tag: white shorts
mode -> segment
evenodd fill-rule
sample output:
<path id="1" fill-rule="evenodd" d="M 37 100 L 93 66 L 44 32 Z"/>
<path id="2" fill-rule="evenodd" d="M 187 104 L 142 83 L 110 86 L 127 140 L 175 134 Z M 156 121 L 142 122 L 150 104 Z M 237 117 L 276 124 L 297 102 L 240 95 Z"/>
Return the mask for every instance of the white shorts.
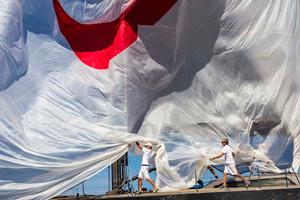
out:
<path id="1" fill-rule="evenodd" d="M 232 175 L 234 175 L 238 174 L 238 172 L 236 168 L 235 164 L 225 164 L 224 173 Z"/>
<path id="2" fill-rule="evenodd" d="M 149 166 L 141 166 L 141 168 L 139 172 L 138 178 L 146 179 L 150 179 L 149 172 Z"/>

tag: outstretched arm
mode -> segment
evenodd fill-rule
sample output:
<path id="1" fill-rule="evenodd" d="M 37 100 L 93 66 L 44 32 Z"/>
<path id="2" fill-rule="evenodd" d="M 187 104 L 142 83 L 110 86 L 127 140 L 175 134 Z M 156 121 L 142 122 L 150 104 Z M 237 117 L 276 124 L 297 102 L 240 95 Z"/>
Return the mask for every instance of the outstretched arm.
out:
<path id="1" fill-rule="evenodd" d="M 225 154 L 222 152 L 221 153 L 214 157 L 210 158 L 210 161 L 220 158 Z"/>
<path id="2" fill-rule="evenodd" d="M 137 147 L 142 150 L 142 145 L 138 142 L 136 142 Z"/>

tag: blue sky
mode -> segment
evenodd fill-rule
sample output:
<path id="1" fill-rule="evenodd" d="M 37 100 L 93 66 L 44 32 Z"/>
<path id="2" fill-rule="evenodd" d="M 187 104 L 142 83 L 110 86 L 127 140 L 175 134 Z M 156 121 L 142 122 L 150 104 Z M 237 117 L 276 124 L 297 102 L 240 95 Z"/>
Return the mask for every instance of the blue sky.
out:
<path id="1" fill-rule="evenodd" d="M 85 194 L 90 195 L 96 195 L 103 194 L 109 190 L 108 177 L 108 169 L 106 168 L 101 172 L 96 175 L 90 179 L 84 182 Z M 130 177 L 132 177 L 138 174 L 140 168 L 141 158 L 143 158 L 139 155 L 135 155 L 131 153 L 129 153 L 129 173 Z M 82 194 L 82 184 L 79 185 L 65 192 L 64 194 L 69 195 L 76 195 L 78 191 L 81 196 Z M 212 175 L 207 171 L 206 171 L 203 178 L 204 181 L 208 181 L 214 179 Z M 153 187 L 145 181 L 143 183 L 143 187 L 145 187 L 149 189 Z M 154 181 L 156 177 L 156 172 L 151 172 L 150 176 Z M 137 181 L 135 181 L 133 185 L 135 190 L 137 190 Z M 219 177 L 222 177 L 221 173 L 218 172 Z"/>

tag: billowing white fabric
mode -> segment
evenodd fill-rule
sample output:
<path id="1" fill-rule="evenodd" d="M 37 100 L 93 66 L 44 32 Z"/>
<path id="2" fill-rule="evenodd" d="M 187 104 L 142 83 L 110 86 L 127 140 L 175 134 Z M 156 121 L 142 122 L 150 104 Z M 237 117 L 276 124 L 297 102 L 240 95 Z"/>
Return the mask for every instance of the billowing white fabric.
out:
<path id="1" fill-rule="evenodd" d="M 76 1 L 74 2 L 66 0 L 62 0 L 60 1 L 64 8 L 68 13 L 70 15 L 77 21 L 81 23 L 88 24 L 90 24 L 102 22 L 110 22 L 118 18 L 135 0 L 108 0 L 94 1 L 95 0 Z"/>
<path id="2" fill-rule="evenodd" d="M 299 141 L 300 121 L 300 91 L 298 47 L 300 2 L 293 0 L 262 1 L 258 0 L 179 0 L 164 17 L 152 26 L 139 26 L 138 39 L 128 48 L 111 60 L 109 70 L 97 70 L 89 67 L 79 61 L 60 32 L 50 0 L 34 2 L 2 0 L 0 10 L 0 149 L 0 199 L 46 199 L 54 196 L 90 177 L 122 156 L 135 141 L 150 141 L 156 144 L 161 143 L 156 155 L 157 183 L 162 190 L 171 190 L 185 188 L 194 184 L 195 171 L 200 178 L 209 163 L 208 158 L 222 151 L 220 140 L 227 137 L 236 154 L 236 163 L 247 162 L 264 170 L 279 171 L 275 164 L 291 162 L 297 171 L 300 163 Z M 135 1 L 117 1 L 61 0 L 62 7 L 77 21 L 88 24 L 113 21 Z M 215 164 L 224 162 L 220 158 Z M 138 132 L 138 136 L 128 132 Z"/>
<path id="3" fill-rule="evenodd" d="M 209 164 L 223 163 L 221 158 L 213 163 L 208 163 L 208 158 L 221 152 L 221 138 L 228 138 L 237 155 L 235 159 L 237 164 L 246 162 L 259 167 L 263 170 L 280 171 L 274 164 L 292 163 L 296 171 L 299 167 L 299 92 L 300 92 L 298 47 L 299 29 L 299 1 L 247 1 L 234 0 L 226 1 L 180 1 L 176 34 L 176 62 L 181 62 L 182 68 L 177 74 L 174 85 L 186 84 L 185 80 L 191 80 L 189 85 L 184 88 L 180 88 L 160 98 L 151 104 L 139 133 L 159 140 L 165 143 L 169 163 L 178 173 L 173 174 L 160 172 L 157 179 L 159 186 L 168 189 L 181 188 L 185 185 L 193 185 L 192 176 L 195 171 L 200 175 L 203 171 L 203 166 L 199 168 L 199 162 Z M 190 79 L 184 79 L 186 75 Z"/>
<path id="4" fill-rule="evenodd" d="M 22 10 L 21 5 L 17 2 L 4 2 L 1 7 L 0 18 L 1 22 L 0 31 L 0 60 L 1 64 L 0 83 L 0 91 L 6 89 L 10 85 L 17 80 L 26 73 L 27 69 L 27 50 L 24 44 L 25 40 L 23 33 Z"/>

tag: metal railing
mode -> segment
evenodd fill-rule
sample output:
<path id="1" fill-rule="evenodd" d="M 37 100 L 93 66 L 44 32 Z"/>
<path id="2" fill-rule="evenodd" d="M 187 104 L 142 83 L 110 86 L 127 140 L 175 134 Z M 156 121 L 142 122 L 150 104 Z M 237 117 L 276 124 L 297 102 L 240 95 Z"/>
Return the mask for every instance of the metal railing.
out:
<path id="1" fill-rule="evenodd" d="M 248 175 L 248 180 L 253 184 L 249 184 L 251 188 L 255 188 L 255 184 L 259 190 L 267 185 L 263 181 L 270 180 L 276 178 L 281 181 L 278 181 L 276 186 L 283 186 L 287 187 L 294 186 L 300 186 L 300 182 L 299 175 L 290 163 L 284 163 L 275 165 L 282 171 L 280 172 L 273 172 L 265 170 L 258 165 L 253 163 L 250 165 L 236 165 L 238 171 L 246 171 L 245 169 L 249 169 L 242 175 Z M 123 191 L 129 195 L 133 194 L 135 190 L 133 183 L 137 179 L 137 175 L 131 178 L 127 177 L 124 181 L 121 188 Z M 77 197 L 81 193 L 85 196 L 85 189 L 89 189 L 89 186 L 85 186 L 84 181 L 73 188 L 74 192 L 77 193 Z M 206 185 L 207 187 L 207 183 L 211 183 L 215 180 L 214 176 L 206 179 L 201 179 L 204 183 L 204 189 Z M 195 180 L 195 184 L 197 184 L 199 180 L 196 171 L 194 172 Z M 155 171 L 155 168 L 150 168 L 149 173 Z M 221 178 L 217 179 L 220 183 L 222 185 L 220 181 L 223 177 L 219 176 Z M 215 168 L 221 172 L 223 170 Z M 100 187 L 95 187 L 95 189 Z M 197 190 L 201 188 L 195 189 Z"/>
<path id="2" fill-rule="evenodd" d="M 261 177 L 272 176 L 284 175 L 285 182 L 285 186 L 288 187 L 289 187 L 289 183 L 291 182 L 295 183 L 292 185 L 300 185 L 300 181 L 298 175 L 298 173 L 296 173 L 291 163 L 282 163 L 280 164 L 276 164 L 276 166 L 282 171 L 280 172 L 275 172 L 263 170 L 257 165 L 251 165 L 250 170 L 250 172 L 248 180 L 251 181 L 251 177 L 253 176 L 255 171 L 253 170 L 256 170 L 257 179 L 259 184 L 258 185 L 259 188 L 263 187 L 262 186 L 262 180 L 266 179 Z M 295 180 L 293 180 L 293 178 L 294 176 Z M 290 179 L 289 177 L 290 175 Z"/>
<path id="3" fill-rule="evenodd" d="M 254 161 L 253 163 L 249 163 L 242 165 L 238 165 L 236 166 L 239 172 L 243 174 L 250 182 L 250 187 L 253 188 L 257 187 L 259 189 L 266 186 L 283 186 L 288 187 L 292 185 L 295 186 L 300 186 L 299 174 L 295 170 L 291 164 L 292 163 L 286 163 L 276 164 L 277 172 L 275 169 L 271 171 L 268 166 L 258 162 L 257 165 Z M 237 186 L 242 182 L 230 179 L 229 183 L 231 184 L 231 187 L 241 187 Z M 208 184 L 211 188 L 214 184 L 211 177 L 209 181 L 202 181 L 206 183 L 204 189 Z M 218 166 L 214 166 L 219 172 L 223 172 L 222 167 Z M 215 187 L 222 187 L 223 184 L 219 180 Z"/>

